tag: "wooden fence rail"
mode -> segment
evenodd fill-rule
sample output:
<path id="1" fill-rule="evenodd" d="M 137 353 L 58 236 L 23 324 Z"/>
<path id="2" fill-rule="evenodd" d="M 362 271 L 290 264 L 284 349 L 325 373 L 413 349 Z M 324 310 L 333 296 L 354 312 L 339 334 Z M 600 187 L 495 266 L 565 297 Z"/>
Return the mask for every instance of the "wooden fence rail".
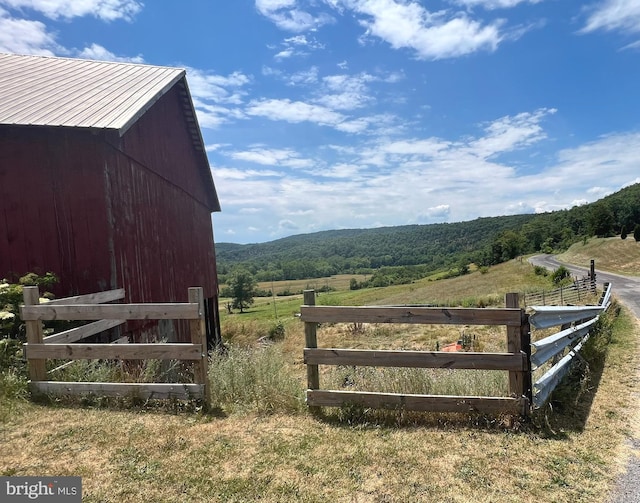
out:
<path id="1" fill-rule="evenodd" d="M 30 385 L 35 392 L 58 394 L 77 394 L 92 393 L 110 396 L 134 394 L 143 398 L 200 398 L 207 406 L 209 398 L 207 372 L 208 361 L 203 288 L 189 288 L 188 303 L 133 304 L 101 304 L 124 298 L 125 293 L 122 289 L 54 300 L 40 305 L 38 287 L 24 287 L 24 305 L 20 308 L 21 317 L 26 326 L 27 342 L 24 346 L 29 369 Z M 141 383 L 63 382 L 47 380 L 46 359 L 65 359 L 69 360 L 88 359 L 125 360 L 170 359 L 192 361 L 194 366 L 194 384 L 166 383 Z M 189 320 L 191 337 L 190 344 L 143 343 L 123 344 L 118 343 L 102 344 L 98 343 L 80 344 L 76 342 L 131 320 L 141 319 L 176 319 Z M 99 320 L 89 324 L 45 337 L 43 337 L 42 320 Z"/>
<path id="2" fill-rule="evenodd" d="M 355 307 L 315 306 L 315 292 L 307 289 L 304 293 L 304 304 L 301 308 L 301 318 L 305 323 L 305 338 L 304 361 L 307 366 L 307 403 L 313 409 L 323 406 L 341 406 L 345 404 L 358 404 L 366 407 L 445 412 L 477 411 L 486 413 L 509 412 L 524 415 L 528 413 L 531 396 L 531 377 L 529 364 L 530 336 L 528 317 L 523 310 L 518 308 L 518 294 L 507 294 L 505 308 L 492 309 L 415 307 Z M 507 329 L 507 353 L 461 353 L 414 351 L 362 350 L 317 347 L 317 323 L 343 322 L 504 325 Z M 509 373 L 509 397 L 419 395 L 413 394 L 362 392 L 338 390 L 320 390 L 318 365 L 341 365 L 428 368 L 504 370 Z"/>

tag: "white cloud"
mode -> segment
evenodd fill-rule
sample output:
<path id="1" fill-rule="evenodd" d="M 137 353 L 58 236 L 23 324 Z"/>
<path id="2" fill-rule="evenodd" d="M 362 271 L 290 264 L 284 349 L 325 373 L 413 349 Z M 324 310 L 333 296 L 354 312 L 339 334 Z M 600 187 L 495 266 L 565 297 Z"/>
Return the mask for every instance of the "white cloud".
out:
<path id="1" fill-rule="evenodd" d="M 292 49 L 286 49 L 282 51 L 281 51 L 274 56 L 275 59 L 284 59 L 292 57 L 294 54 L 294 50 Z"/>
<path id="2" fill-rule="evenodd" d="M 324 13 L 314 15 L 302 10 L 296 8 L 297 0 L 256 0 L 256 8 L 261 14 L 269 19 L 281 29 L 286 31 L 297 32 L 301 32 L 317 28 L 323 25 L 333 22 L 333 18 Z"/>
<path id="3" fill-rule="evenodd" d="M 368 89 L 367 84 L 375 79 L 370 75 L 364 73 L 352 76 L 348 75 L 332 75 L 324 77 L 322 81 L 324 88 L 321 92 L 324 94 L 315 101 L 330 108 L 340 110 L 351 110 L 362 107 L 374 100 L 368 93 Z"/>
<path id="4" fill-rule="evenodd" d="M 246 151 L 241 151 L 231 152 L 227 154 L 233 159 L 247 161 L 264 165 L 273 166 L 279 166 L 295 168 L 305 168 L 313 165 L 312 160 L 300 158 L 298 153 L 291 149 L 270 149 L 262 147 L 256 147 Z"/>
<path id="5" fill-rule="evenodd" d="M 494 121 L 485 128 L 487 135 L 469 144 L 476 154 L 483 158 L 488 158 L 492 156 L 528 146 L 546 137 L 546 134 L 539 123 L 547 116 L 555 113 L 556 109 L 541 109 L 531 113 L 521 113 L 512 117 L 504 117 Z"/>
<path id="6" fill-rule="evenodd" d="M 640 49 L 640 40 L 628 44 L 621 49 L 625 50 L 629 49 L 633 50 Z"/>
<path id="7" fill-rule="evenodd" d="M 107 21 L 113 21 L 119 19 L 131 21 L 142 8 L 144 4 L 135 0 L 0 0 L 0 4 L 13 9 L 24 10 L 28 9 L 37 11 L 51 19 L 70 19 L 75 17 L 92 16 Z"/>
<path id="8" fill-rule="evenodd" d="M 480 216 L 487 216 L 552 211 L 593 201 L 639 180 L 637 173 L 637 160 L 640 156 L 640 133 L 613 134 L 576 147 L 560 151 L 556 160 L 521 172 L 508 164 L 491 160 L 516 148 L 523 148 L 545 140 L 546 134 L 540 125 L 552 117 L 553 110 L 542 109 L 497 119 L 484 126 L 479 136 L 455 139 L 421 138 L 394 141 L 368 140 L 348 147 L 329 146 L 338 159 L 329 166 L 313 166 L 315 175 L 310 179 L 306 173 L 291 171 L 287 175 L 266 180 L 258 174 L 234 182 L 216 172 L 216 182 L 221 181 L 225 192 L 238 207 L 263 208 L 251 221 L 265 239 L 302 232 L 339 228 L 471 220 Z M 249 195 L 261 193 L 260 202 Z M 272 223 L 287 220 L 286 227 Z M 375 166 L 368 162 L 376 158 Z"/>
<path id="9" fill-rule="evenodd" d="M 640 33 L 640 0 L 606 0 L 598 4 L 597 3 L 586 9 L 591 12 L 581 32 L 586 33 L 599 30 L 612 31 L 618 30 L 633 33 Z"/>
<path id="10" fill-rule="evenodd" d="M 233 119 L 241 119 L 245 117 L 240 107 L 243 103 L 247 92 L 244 88 L 251 82 L 251 78 L 240 72 L 234 72 L 226 76 L 220 75 L 199 69 L 187 68 L 187 79 L 200 126 L 206 128 L 216 128 Z"/>
<path id="11" fill-rule="evenodd" d="M 352 179 L 359 176 L 363 168 L 359 165 L 355 164 L 343 163 L 339 163 L 327 169 L 318 170 L 317 175 L 327 178 Z"/>
<path id="12" fill-rule="evenodd" d="M 316 66 L 313 66 L 307 70 L 299 71 L 292 74 L 287 78 L 287 85 L 308 85 L 317 83 L 319 70 Z"/>
<path id="13" fill-rule="evenodd" d="M 490 10 L 504 8 L 512 8 L 517 6 L 522 3 L 527 3 L 536 4 L 541 2 L 543 0 L 457 0 L 456 4 L 457 3 L 464 6 L 471 7 L 480 6 L 486 9 Z"/>
<path id="14" fill-rule="evenodd" d="M 214 129 L 225 123 L 229 122 L 233 119 L 243 119 L 245 116 L 241 109 L 237 108 L 215 105 L 217 104 L 210 104 L 196 97 L 193 97 L 194 106 L 198 117 L 199 125 L 204 128 L 209 128 Z"/>
<path id="15" fill-rule="evenodd" d="M 433 13 L 425 9 L 420 3 L 394 0 L 343 0 L 343 4 L 365 17 L 360 22 L 367 30 L 366 35 L 377 37 L 387 42 L 395 49 L 412 49 L 419 59 L 438 59 L 462 56 L 481 50 L 494 51 L 502 40 L 499 29 L 502 22 L 498 21 L 486 26 L 469 18 L 464 13 L 457 13 L 452 17 L 443 11 Z"/>
<path id="16" fill-rule="evenodd" d="M 253 116 L 263 116 L 271 120 L 283 120 L 291 123 L 310 122 L 316 123 L 322 125 L 334 126 L 344 121 L 345 117 L 341 114 L 337 113 L 326 107 L 287 99 L 264 99 L 252 101 L 246 109 L 246 113 Z"/>
<path id="17" fill-rule="evenodd" d="M 201 99 L 212 100 L 217 103 L 230 104 L 240 104 L 245 93 L 242 88 L 251 82 L 251 78 L 240 72 L 234 72 L 226 76 L 222 76 L 199 69 L 191 68 L 187 69 L 189 87 L 193 96 Z"/>
<path id="18" fill-rule="evenodd" d="M 444 150 L 448 149 L 452 144 L 435 138 L 428 138 L 430 139 L 410 140 L 404 140 L 388 143 L 381 146 L 380 151 L 385 154 L 391 154 L 409 156 L 422 156 L 426 158 L 432 158 L 436 156 Z"/>
<path id="19" fill-rule="evenodd" d="M 38 21 L 33 21 L 22 19 L 17 19 L 10 16 L 8 12 L 0 7 L 0 52 L 10 53 L 52 56 L 61 50 L 55 39 L 55 35 L 49 32 L 44 24 Z"/>
<path id="20" fill-rule="evenodd" d="M 263 69 L 263 74 L 276 76 L 290 86 L 308 87 L 310 94 L 306 100 L 272 99 L 254 100 L 246 110 L 247 115 L 265 116 L 272 120 L 286 120 L 290 122 L 310 122 L 325 126 L 329 126 L 346 133 L 397 134 L 403 128 L 391 114 L 364 115 L 359 117 L 347 115 L 348 112 L 374 105 L 376 101 L 370 87 L 373 82 L 380 82 L 393 84 L 405 77 L 400 72 L 374 74 L 363 72 L 354 75 L 338 74 L 319 77 L 319 68 L 313 65 L 311 68 L 290 74 L 267 67 Z"/>
<path id="21" fill-rule="evenodd" d="M 144 58 L 140 55 L 133 57 L 121 57 L 116 55 L 100 45 L 95 43 L 84 49 L 78 53 L 79 57 L 88 59 L 104 61 L 126 62 L 131 63 L 144 63 Z"/>
<path id="22" fill-rule="evenodd" d="M 436 206 L 432 207 L 426 209 L 426 211 L 417 215 L 416 221 L 421 222 L 419 221 L 433 222 L 434 219 L 441 220 L 446 220 L 451 211 L 450 205 L 446 204 L 441 204 Z"/>
<path id="23" fill-rule="evenodd" d="M 296 231 L 300 228 L 299 227 L 296 223 L 291 220 L 287 219 L 286 219 L 279 221 L 278 226 L 279 230 L 288 232 L 292 231 Z"/>
<path id="24" fill-rule="evenodd" d="M 324 45 L 320 43 L 315 39 L 309 38 L 305 35 L 296 35 L 296 36 L 285 38 L 281 45 L 285 47 L 277 53 L 274 57 L 277 60 L 287 59 L 296 56 L 307 56 L 313 50 L 323 49 Z M 270 46 L 270 48 L 276 49 L 275 48 Z"/>

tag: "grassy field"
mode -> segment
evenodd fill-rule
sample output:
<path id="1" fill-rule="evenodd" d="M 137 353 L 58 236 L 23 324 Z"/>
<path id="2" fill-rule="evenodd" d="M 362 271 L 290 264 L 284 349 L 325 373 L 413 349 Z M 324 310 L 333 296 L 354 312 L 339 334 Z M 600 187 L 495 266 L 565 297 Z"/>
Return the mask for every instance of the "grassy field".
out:
<path id="1" fill-rule="evenodd" d="M 640 276 L 640 242 L 636 242 L 631 235 L 622 241 L 619 236 L 605 239 L 592 238 L 585 243 L 578 243 L 573 245 L 564 253 L 558 256 L 559 260 L 574 264 L 578 264 L 588 268 L 591 258 L 595 260 L 596 268 L 615 273 L 626 275 Z"/>
<path id="2" fill-rule="evenodd" d="M 544 409 L 526 423 L 513 418 L 444 414 L 380 413 L 350 408 L 327 410 L 320 417 L 307 414 L 303 401 L 305 368 L 302 362 L 303 326 L 295 316 L 302 299 L 276 298 L 277 316 L 287 329 L 284 339 L 266 347 L 256 342 L 276 321 L 272 299 L 257 303 L 247 314 L 224 314 L 223 335 L 230 345 L 229 355 L 214 358 L 210 375 L 216 408 L 207 414 L 190 404 L 172 403 L 164 405 L 101 401 L 32 403 L 7 392 L 9 384 L 6 378 L 0 391 L 0 475 L 82 475 L 86 502 L 154 501 L 160 502 L 260 501 L 271 502 L 468 502 L 603 502 L 628 452 L 624 442 L 638 412 L 630 399 L 637 385 L 638 324 L 624 310 L 604 328 L 595 345 L 586 353 L 589 369 L 559 394 L 553 408 Z M 320 294 L 318 303 L 347 305 L 432 303 L 458 305 L 502 305 L 505 292 L 549 288 L 549 279 L 536 275 L 526 261 L 513 261 L 488 271 L 443 281 L 425 280 L 401 287 L 355 291 L 344 290 Z M 409 331 L 370 326 L 361 332 L 337 325 L 319 329 L 320 345 L 338 344 L 361 347 L 427 347 L 459 337 L 459 331 Z M 486 348 L 501 345 L 505 334 L 481 332 L 477 340 Z"/>

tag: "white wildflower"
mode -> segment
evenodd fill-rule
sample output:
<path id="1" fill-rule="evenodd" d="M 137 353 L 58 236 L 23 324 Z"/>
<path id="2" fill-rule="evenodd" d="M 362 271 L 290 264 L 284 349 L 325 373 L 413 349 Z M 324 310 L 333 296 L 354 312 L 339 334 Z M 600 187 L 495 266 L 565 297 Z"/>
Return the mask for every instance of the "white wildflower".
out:
<path id="1" fill-rule="evenodd" d="M 0 320 L 4 321 L 7 320 L 11 320 L 15 319 L 15 314 L 11 312 L 7 311 L 0 311 Z"/>

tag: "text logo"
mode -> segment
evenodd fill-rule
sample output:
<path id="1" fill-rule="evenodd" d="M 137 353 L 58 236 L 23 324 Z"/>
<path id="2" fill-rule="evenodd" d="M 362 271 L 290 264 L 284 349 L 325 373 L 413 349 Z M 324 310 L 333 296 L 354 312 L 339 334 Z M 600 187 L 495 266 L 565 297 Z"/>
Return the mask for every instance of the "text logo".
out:
<path id="1" fill-rule="evenodd" d="M 32 502 L 32 501 L 48 503 L 81 503 L 82 495 L 82 488 L 81 477 L 34 477 L 0 477 L 0 500 L 4 503 Z"/>

